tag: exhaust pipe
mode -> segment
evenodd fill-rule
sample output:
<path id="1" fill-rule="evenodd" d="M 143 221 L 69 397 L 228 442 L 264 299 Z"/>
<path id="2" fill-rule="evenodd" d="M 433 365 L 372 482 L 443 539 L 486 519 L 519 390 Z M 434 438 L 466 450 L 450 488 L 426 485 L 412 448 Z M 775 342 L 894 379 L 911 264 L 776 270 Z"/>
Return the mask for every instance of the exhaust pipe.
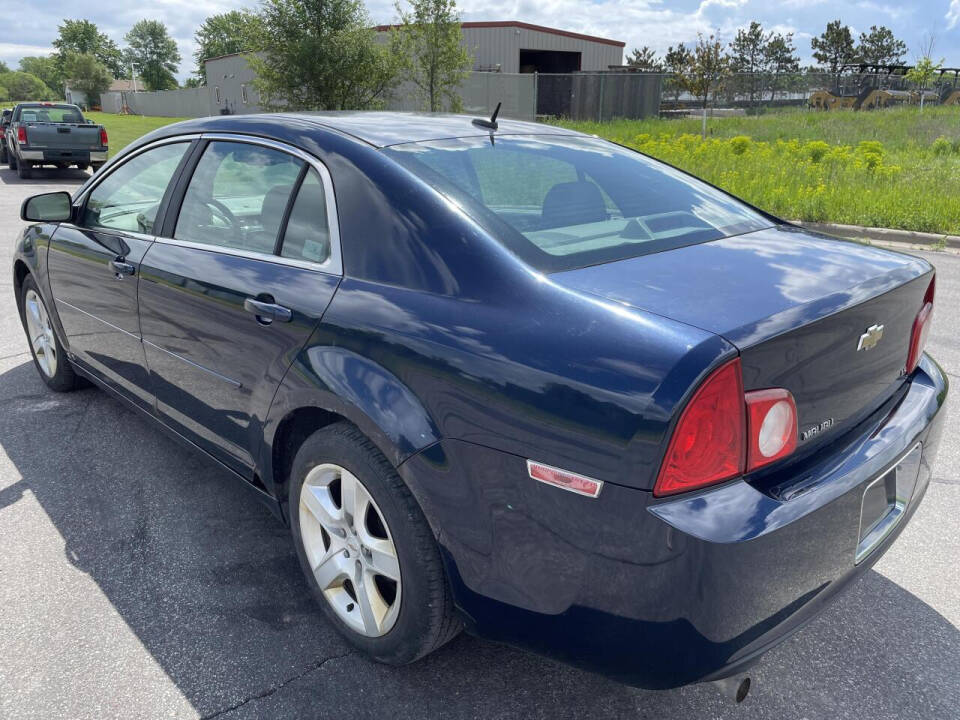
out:
<path id="1" fill-rule="evenodd" d="M 738 704 L 744 701 L 750 691 L 751 685 L 751 678 L 747 675 L 742 674 L 711 681 L 711 683 L 720 693 L 729 698 L 732 698 Z"/>

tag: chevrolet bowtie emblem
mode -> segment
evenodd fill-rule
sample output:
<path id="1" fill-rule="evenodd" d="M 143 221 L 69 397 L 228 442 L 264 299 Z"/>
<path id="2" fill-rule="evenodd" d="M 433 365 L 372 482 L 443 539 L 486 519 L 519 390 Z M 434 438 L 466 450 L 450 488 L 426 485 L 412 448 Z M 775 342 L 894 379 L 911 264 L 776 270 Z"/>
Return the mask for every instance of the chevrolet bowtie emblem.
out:
<path id="1" fill-rule="evenodd" d="M 882 337 L 884 328 L 883 324 L 875 324 L 867 329 L 859 338 L 857 351 L 868 350 L 876 346 Z"/>

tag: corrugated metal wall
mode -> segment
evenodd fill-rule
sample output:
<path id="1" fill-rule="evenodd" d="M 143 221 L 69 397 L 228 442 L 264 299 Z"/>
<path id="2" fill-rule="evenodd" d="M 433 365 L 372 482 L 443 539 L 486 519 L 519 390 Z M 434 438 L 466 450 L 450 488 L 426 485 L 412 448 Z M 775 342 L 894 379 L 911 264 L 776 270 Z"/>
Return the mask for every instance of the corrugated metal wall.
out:
<path id="1" fill-rule="evenodd" d="M 474 68 L 501 65 L 501 73 L 519 73 L 519 50 L 551 50 L 577 52 L 581 53 L 581 71 L 607 70 L 610 65 L 620 65 L 623 61 L 623 47 L 524 28 L 506 27 L 472 28 L 467 26 L 463 31 L 464 43 L 475 59 Z"/>

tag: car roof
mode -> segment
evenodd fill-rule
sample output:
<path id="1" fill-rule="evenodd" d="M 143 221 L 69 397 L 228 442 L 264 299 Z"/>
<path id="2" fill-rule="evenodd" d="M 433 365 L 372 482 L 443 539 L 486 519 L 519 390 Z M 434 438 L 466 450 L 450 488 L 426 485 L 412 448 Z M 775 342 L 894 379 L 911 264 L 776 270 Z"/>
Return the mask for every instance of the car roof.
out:
<path id="1" fill-rule="evenodd" d="M 459 114 L 362 111 L 343 111 L 337 112 L 283 113 L 256 115 L 257 120 L 271 124 L 299 126 L 311 125 L 338 131 L 377 147 L 384 147 L 398 144 L 459 137 L 488 136 L 492 132 L 471 122 L 479 116 Z M 166 127 L 172 130 L 179 127 L 179 132 L 245 132 L 254 116 L 246 115 L 231 115 L 194 119 Z M 499 118 L 495 135 L 523 135 L 538 134 L 583 136 L 578 132 L 552 125 Z"/>

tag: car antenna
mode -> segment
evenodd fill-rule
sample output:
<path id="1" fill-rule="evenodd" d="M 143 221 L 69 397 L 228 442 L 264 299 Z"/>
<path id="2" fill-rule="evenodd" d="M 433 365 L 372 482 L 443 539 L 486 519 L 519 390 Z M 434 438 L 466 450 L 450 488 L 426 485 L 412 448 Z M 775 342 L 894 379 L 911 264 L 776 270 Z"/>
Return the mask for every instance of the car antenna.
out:
<path id="1" fill-rule="evenodd" d="M 472 124 L 477 126 L 494 130 L 498 129 L 497 117 L 502 103 L 499 101 L 489 120 L 478 118 L 472 119 Z"/>

